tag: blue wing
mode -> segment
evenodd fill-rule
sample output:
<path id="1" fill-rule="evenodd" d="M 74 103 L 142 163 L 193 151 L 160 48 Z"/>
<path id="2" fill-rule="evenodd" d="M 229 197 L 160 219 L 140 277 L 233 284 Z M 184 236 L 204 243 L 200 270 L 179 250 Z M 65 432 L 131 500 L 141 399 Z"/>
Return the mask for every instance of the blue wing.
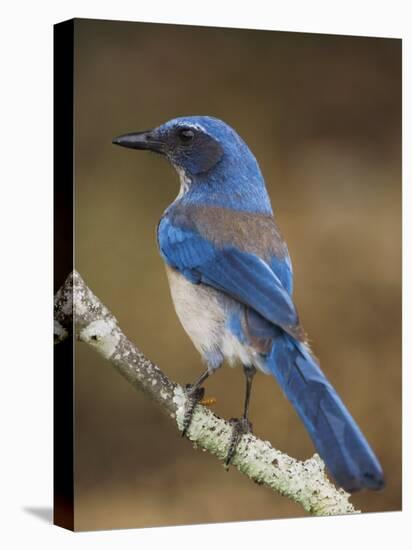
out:
<path id="1" fill-rule="evenodd" d="M 265 261 L 258 256 L 227 245 L 221 248 L 205 238 L 195 229 L 188 229 L 173 224 L 167 216 L 161 219 L 158 229 L 158 235 L 159 245 L 162 256 L 168 265 L 181 273 L 194 284 L 203 283 L 222 291 L 251 308 L 272 323 L 281 327 L 287 332 L 295 336 L 299 333 L 299 322 L 297 313 L 291 297 L 276 274 Z"/>

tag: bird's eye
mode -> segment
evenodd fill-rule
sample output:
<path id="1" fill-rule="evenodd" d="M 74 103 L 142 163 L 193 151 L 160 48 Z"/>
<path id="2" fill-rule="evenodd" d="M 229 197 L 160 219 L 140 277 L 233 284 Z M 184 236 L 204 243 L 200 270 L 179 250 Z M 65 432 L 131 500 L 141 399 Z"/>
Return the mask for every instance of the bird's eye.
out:
<path id="1" fill-rule="evenodd" d="M 188 128 L 183 128 L 178 131 L 178 136 L 181 143 L 186 145 L 193 141 L 194 135 L 194 131 Z"/>

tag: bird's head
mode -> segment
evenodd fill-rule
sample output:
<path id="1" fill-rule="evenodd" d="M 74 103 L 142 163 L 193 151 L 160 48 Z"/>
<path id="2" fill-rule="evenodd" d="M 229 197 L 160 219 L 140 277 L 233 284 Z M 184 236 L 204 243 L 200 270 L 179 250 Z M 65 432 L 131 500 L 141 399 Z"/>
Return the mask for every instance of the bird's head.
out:
<path id="1" fill-rule="evenodd" d="M 124 134 L 113 139 L 114 144 L 133 149 L 151 151 L 165 156 L 177 171 L 184 186 L 198 195 L 206 193 L 203 183 L 207 182 L 209 193 L 216 197 L 220 196 L 227 202 L 229 194 L 234 200 L 241 199 L 243 195 L 255 194 L 255 199 L 261 194 L 261 203 L 265 210 L 269 209 L 265 186 L 257 161 L 247 145 L 231 127 L 221 120 L 207 116 L 187 116 L 173 119 L 151 130 Z"/>
<path id="2" fill-rule="evenodd" d="M 158 127 L 148 131 L 130 133 L 114 138 L 113 143 L 124 147 L 151 151 L 165 155 L 174 166 L 185 171 L 189 177 L 206 172 L 212 169 L 221 161 L 225 154 L 230 155 L 239 147 L 239 136 L 226 124 L 222 121 L 211 117 L 201 116 L 175 118 Z"/>

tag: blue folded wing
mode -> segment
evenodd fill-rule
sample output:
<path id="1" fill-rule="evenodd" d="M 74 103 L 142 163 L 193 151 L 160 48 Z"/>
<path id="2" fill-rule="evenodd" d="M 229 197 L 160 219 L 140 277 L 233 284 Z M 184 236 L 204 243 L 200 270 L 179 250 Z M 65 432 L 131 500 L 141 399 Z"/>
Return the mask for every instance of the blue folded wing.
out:
<path id="1" fill-rule="evenodd" d="M 256 255 L 242 251 L 232 246 L 225 246 L 220 248 L 193 229 L 188 229 L 174 225 L 168 218 L 164 217 L 159 224 L 158 237 L 161 254 L 168 265 L 176 269 L 193 283 L 201 283 L 206 284 L 224 292 L 256 311 L 267 320 L 281 327 L 287 332 L 295 333 L 294 329 L 298 324 L 298 317 L 292 299 L 278 277 L 265 261 Z"/>
<path id="2" fill-rule="evenodd" d="M 254 337 L 263 342 L 268 338 L 269 344 L 265 356 L 266 371 L 274 376 L 304 423 L 315 445 L 336 481 L 347 491 L 355 491 L 362 488 L 379 489 L 384 485 L 383 473 L 379 463 L 360 430 L 335 391 L 304 344 L 299 341 L 298 320 L 296 311 L 289 293 L 291 289 L 290 265 L 281 258 L 273 258 L 270 266 L 256 255 L 244 252 L 232 246 L 218 247 L 195 230 L 175 225 L 165 216 L 159 225 L 158 234 L 161 253 L 167 264 L 176 269 L 193 283 L 204 283 L 222 291 L 248 306 L 247 320 Z"/>

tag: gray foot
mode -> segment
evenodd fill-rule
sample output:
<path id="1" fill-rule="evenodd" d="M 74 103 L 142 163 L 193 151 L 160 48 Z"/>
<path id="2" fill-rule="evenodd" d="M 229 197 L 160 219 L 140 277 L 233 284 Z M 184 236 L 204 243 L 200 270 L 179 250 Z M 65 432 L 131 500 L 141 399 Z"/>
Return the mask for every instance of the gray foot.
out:
<path id="1" fill-rule="evenodd" d="M 225 467 L 229 466 L 235 454 L 238 445 L 240 440 L 243 435 L 253 431 L 252 424 L 247 418 L 243 417 L 239 419 L 237 418 L 232 418 L 228 421 L 233 425 L 232 435 L 229 443 L 228 452 L 225 461 Z"/>
<path id="2" fill-rule="evenodd" d="M 205 389 L 203 387 L 199 387 L 195 385 L 187 384 L 185 389 L 188 399 L 186 410 L 184 416 L 183 423 L 182 438 L 186 435 L 187 431 L 190 426 L 192 419 L 194 410 L 197 403 L 203 399 L 205 393 Z"/>

